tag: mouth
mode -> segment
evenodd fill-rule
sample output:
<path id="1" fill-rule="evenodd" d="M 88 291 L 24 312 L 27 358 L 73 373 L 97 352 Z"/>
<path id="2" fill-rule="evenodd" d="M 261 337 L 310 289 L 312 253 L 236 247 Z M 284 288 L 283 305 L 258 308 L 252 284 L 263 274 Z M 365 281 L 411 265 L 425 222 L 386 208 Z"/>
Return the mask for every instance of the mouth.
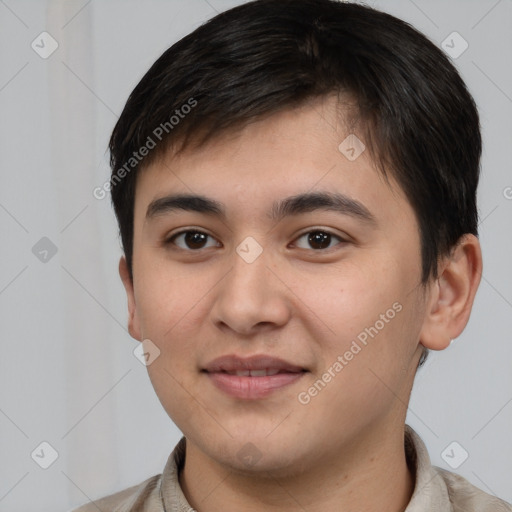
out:
<path id="1" fill-rule="evenodd" d="M 258 377 L 271 376 L 284 373 L 299 373 L 297 372 L 289 372 L 281 369 L 271 368 L 259 369 L 261 370 L 255 369 L 245 370 L 227 371 L 223 370 L 216 373 L 225 373 L 229 375 L 234 375 L 242 377 L 250 376 L 251 377 Z"/>
<path id="2" fill-rule="evenodd" d="M 261 399 L 300 380 L 308 370 L 302 367 L 274 357 L 264 355 L 260 355 L 244 358 L 233 355 L 228 355 L 216 359 L 207 365 L 202 371 L 219 390 L 232 397 L 248 400 Z"/>
<path id="3" fill-rule="evenodd" d="M 231 374 L 235 374 L 238 372 L 249 372 L 249 374 L 245 373 L 242 377 L 254 372 L 254 376 L 264 376 L 265 374 L 260 375 L 255 372 L 267 372 L 266 375 L 280 373 L 298 373 L 306 370 L 302 367 L 279 358 L 274 357 L 267 355 L 255 355 L 248 357 L 242 357 L 234 355 L 226 355 L 217 358 L 210 362 L 203 370 L 209 373 L 214 373 L 223 372 Z"/>

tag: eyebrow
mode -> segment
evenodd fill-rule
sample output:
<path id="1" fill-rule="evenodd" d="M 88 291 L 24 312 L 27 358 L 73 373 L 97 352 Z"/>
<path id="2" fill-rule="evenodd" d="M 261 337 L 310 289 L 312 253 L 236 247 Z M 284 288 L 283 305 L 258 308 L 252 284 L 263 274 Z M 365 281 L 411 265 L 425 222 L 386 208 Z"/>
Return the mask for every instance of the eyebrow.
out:
<path id="1" fill-rule="evenodd" d="M 356 218 L 370 224 L 377 224 L 375 216 L 360 202 L 343 194 L 326 192 L 309 192 L 288 197 L 274 203 L 268 215 L 271 220 L 278 221 L 290 216 L 307 213 L 318 210 L 328 210 L 333 211 Z M 149 204 L 146 214 L 146 220 L 150 220 L 155 217 L 173 212 L 177 210 L 200 213 L 226 219 L 226 210 L 222 203 L 204 196 L 188 194 L 175 194 L 155 199 Z"/>

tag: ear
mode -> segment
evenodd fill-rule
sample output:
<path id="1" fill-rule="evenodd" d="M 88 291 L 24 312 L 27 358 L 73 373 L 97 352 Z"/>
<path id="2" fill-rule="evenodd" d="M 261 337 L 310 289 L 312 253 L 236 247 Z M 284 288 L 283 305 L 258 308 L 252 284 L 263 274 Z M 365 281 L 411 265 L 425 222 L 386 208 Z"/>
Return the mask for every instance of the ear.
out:
<path id="1" fill-rule="evenodd" d="M 142 341 L 139 318 L 138 318 L 134 293 L 134 289 L 132 280 L 130 276 L 126 259 L 123 255 L 119 262 L 119 273 L 125 289 L 127 297 L 129 318 L 128 319 L 128 329 L 131 336 L 138 341 Z"/>
<path id="2" fill-rule="evenodd" d="M 482 260 L 480 244 L 477 237 L 471 234 L 467 234 L 462 236 L 450 255 L 442 260 L 438 274 L 438 278 L 430 285 L 424 322 L 420 335 L 420 343 L 427 348 L 434 350 L 442 350 L 448 347 L 452 340 L 459 336 L 468 322 L 475 295 L 480 282 L 482 271 Z"/>

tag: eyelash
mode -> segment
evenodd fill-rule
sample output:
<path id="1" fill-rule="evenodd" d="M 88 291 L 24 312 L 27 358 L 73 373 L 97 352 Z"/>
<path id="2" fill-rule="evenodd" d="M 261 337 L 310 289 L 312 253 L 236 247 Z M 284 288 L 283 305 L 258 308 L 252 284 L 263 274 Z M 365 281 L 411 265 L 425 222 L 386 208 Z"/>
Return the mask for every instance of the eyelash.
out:
<path id="1" fill-rule="evenodd" d="M 194 229 L 187 229 L 174 234 L 170 237 L 164 241 L 164 245 L 176 245 L 175 240 L 180 236 L 185 235 L 189 233 L 193 233 L 205 235 L 210 238 L 216 240 L 213 236 L 203 231 Z M 317 228 L 304 232 L 296 237 L 295 240 L 299 240 L 305 236 L 314 233 L 322 233 L 339 240 L 337 246 L 348 241 L 336 234 L 327 229 L 321 229 Z M 197 249 L 193 249 L 176 246 L 179 249 L 188 252 L 200 252 L 204 247 Z M 326 247 L 328 248 L 314 249 L 312 248 L 308 249 L 301 248 L 305 250 L 310 250 L 314 252 L 326 252 L 334 247 Z"/>

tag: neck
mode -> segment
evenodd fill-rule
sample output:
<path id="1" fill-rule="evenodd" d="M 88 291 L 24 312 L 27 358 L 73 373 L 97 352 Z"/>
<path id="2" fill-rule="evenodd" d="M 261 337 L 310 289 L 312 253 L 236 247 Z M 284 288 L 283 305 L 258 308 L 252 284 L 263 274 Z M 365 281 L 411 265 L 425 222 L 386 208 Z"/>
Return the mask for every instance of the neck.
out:
<path id="1" fill-rule="evenodd" d="M 369 512 L 386 510 L 399 512 L 405 510 L 413 492 L 415 475 L 407 467 L 403 438 L 403 428 L 395 425 L 391 432 L 382 430 L 375 432 L 362 432 L 348 447 L 328 448 L 325 455 L 312 464 L 302 464 L 307 470 L 298 470 L 291 474 L 276 476 L 274 472 L 255 473 L 241 472 L 219 464 L 187 439 L 186 464 L 179 477 L 181 488 L 191 506 L 199 512 L 223 512 L 227 510 L 243 510 L 249 512 L 278 511 L 282 512 L 304 510 L 311 512 L 353 512 L 364 510 Z"/>

